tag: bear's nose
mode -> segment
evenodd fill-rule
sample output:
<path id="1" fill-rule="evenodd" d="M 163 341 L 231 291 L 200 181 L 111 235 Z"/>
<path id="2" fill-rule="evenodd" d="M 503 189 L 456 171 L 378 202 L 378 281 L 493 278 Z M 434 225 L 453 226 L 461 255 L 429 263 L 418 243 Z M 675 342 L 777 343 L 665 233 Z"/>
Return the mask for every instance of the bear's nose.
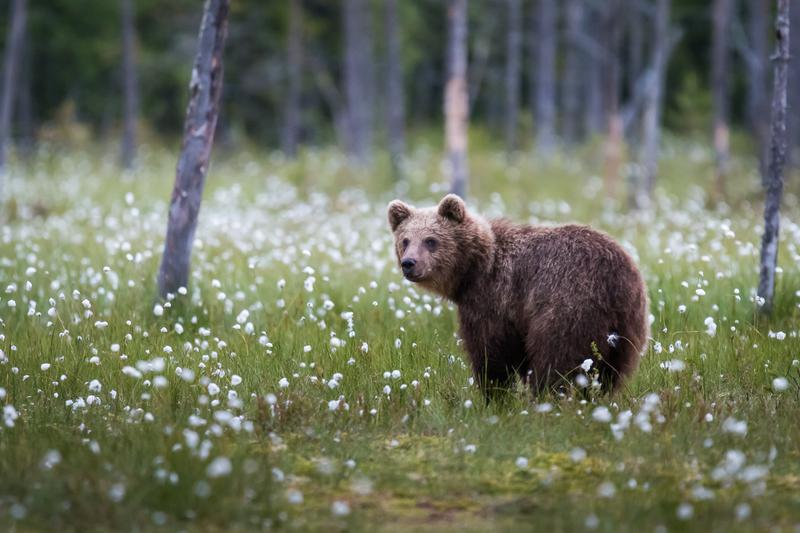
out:
<path id="1" fill-rule="evenodd" d="M 406 258 L 401 261 L 401 266 L 404 273 L 407 273 L 411 271 L 416 264 L 416 260 L 410 258 Z"/>

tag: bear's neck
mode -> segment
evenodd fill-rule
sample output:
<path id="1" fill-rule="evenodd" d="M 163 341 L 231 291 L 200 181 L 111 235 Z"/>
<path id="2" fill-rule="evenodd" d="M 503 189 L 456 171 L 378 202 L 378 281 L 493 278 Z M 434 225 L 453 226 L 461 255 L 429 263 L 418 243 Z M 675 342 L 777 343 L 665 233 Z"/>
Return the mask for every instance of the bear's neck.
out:
<path id="1" fill-rule="evenodd" d="M 495 235 L 489 222 L 483 219 L 477 219 L 473 221 L 474 226 L 467 233 L 470 237 L 463 243 L 461 252 L 463 258 L 452 279 L 452 283 L 442 291 L 444 296 L 458 305 L 466 300 L 473 291 L 481 291 L 481 287 L 491 280 L 493 268 L 495 263 L 497 245 Z"/>

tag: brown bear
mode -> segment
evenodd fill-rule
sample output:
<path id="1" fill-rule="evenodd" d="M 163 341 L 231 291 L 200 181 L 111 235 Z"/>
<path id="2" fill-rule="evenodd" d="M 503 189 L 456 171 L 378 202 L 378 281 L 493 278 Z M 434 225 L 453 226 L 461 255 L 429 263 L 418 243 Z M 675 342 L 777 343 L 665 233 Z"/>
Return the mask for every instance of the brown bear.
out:
<path id="1" fill-rule="evenodd" d="M 536 392 L 563 386 L 572 381 L 584 388 L 594 377 L 604 391 L 613 391 L 636 369 L 649 335 L 648 303 L 644 281 L 631 257 L 611 237 L 585 226 L 541 227 L 515 224 L 505 219 L 487 220 L 468 211 L 462 199 L 452 194 L 445 196 L 437 207 L 418 209 L 396 200 L 388 205 L 388 219 L 394 235 L 396 256 L 405 278 L 454 302 L 458 308 L 460 334 L 471 361 L 474 377 L 487 395 L 510 386 L 517 375 Z"/>

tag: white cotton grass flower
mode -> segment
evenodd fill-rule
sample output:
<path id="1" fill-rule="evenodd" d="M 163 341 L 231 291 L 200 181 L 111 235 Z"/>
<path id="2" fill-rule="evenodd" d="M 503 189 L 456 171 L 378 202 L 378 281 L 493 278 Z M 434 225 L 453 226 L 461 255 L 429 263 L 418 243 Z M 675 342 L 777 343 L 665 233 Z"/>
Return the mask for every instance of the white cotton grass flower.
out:
<path id="1" fill-rule="evenodd" d="M 296 489 L 288 489 L 286 492 L 286 498 L 288 503 L 292 505 L 298 505 L 303 503 L 304 499 L 302 492 Z"/>
<path id="2" fill-rule="evenodd" d="M 13 405 L 7 404 L 3 406 L 3 418 L 5 426 L 12 429 L 15 425 L 15 421 L 19 418 L 19 413 Z"/>
<path id="3" fill-rule="evenodd" d="M 284 377 L 279 380 L 278 384 L 281 389 L 284 389 L 289 387 L 289 382 L 287 378 Z"/>
<path id="4" fill-rule="evenodd" d="M 611 348 L 616 347 L 620 337 L 617 333 L 609 333 L 607 336 L 607 343 Z"/>
<path id="5" fill-rule="evenodd" d="M 594 409 L 592 413 L 592 417 L 595 421 L 603 423 L 609 423 L 612 419 L 612 414 L 606 406 L 599 406 Z"/>
<path id="6" fill-rule="evenodd" d="M 789 387 L 789 381 L 784 377 L 777 377 L 772 380 L 772 387 L 775 392 L 781 392 L 786 391 Z"/>
<path id="7" fill-rule="evenodd" d="M 728 417 L 723 423 L 722 430 L 727 433 L 731 433 L 735 435 L 742 436 L 746 436 L 748 429 L 747 422 L 743 420 L 738 420 L 732 417 Z"/>
<path id="8" fill-rule="evenodd" d="M 232 471 L 232 464 L 229 458 L 222 456 L 215 458 L 207 467 L 206 472 L 209 478 L 216 478 L 229 475 Z"/>
<path id="9" fill-rule="evenodd" d="M 714 321 L 713 317 L 709 316 L 703 321 L 706 326 L 706 332 L 709 336 L 714 337 L 717 331 L 717 325 Z"/>
<path id="10" fill-rule="evenodd" d="M 692 505 L 685 502 L 680 504 L 676 510 L 676 516 L 681 520 L 687 520 L 691 519 L 694 513 L 694 509 Z"/>
<path id="11" fill-rule="evenodd" d="M 588 372 L 591 368 L 594 362 L 592 359 L 587 358 L 581 363 L 580 367 L 582 368 L 584 372 Z M 612 344 L 610 340 L 612 335 L 609 335 L 609 345 L 614 346 L 614 344 Z"/>
<path id="12" fill-rule="evenodd" d="M 684 361 L 677 359 L 673 359 L 660 363 L 660 368 L 668 370 L 670 372 L 680 372 L 682 371 L 687 367 Z"/>
<path id="13" fill-rule="evenodd" d="M 515 464 L 517 468 L 521 469 L 525 469 L 528 467 L 529 463 L 528 459 L 526 457 L 520 456 L 515 460 Z"/>
<path id="14" fill-rule="evenodd" d="M 569 456 L 572 461 L 576 463 L 581 462 L 587 458 L 587 453 L 584 449 L 579 447 L 575 447 L 569 452 Z"/>
<path id="15" fill-rule="evenodd" d="M 249 310 L 245 309 L 244 309 L 237 315 L 236 320 L 236 322 L 240 325 L 244 325 L 247 321 L 250 315 Z"/>
<path id="16" fill-rule="evenodd" d="M 154 306 L 153 310 L 153 314 L 157 317 L 159 317 L 163 316 L 164 312 L 164 307 L 160 304 L 156 303 Z"/>
<path id="17" fill-rule="evenodd" d="M 100 381 L 96 379 L 94 379 L 88 384 L 88 389 L 90 392 L 97 393 L 101 392 L 102 388 L 102 385 Z"/>
<path id="18" fill-rule="evenodd" d="M 331 513 L 335 516 L 346 516 L 350 514 L 351 510 L 349 503 L 345 501 L 341 500 L 337 500 L 332 503 L 331 508 Z"/>
<path id="19" fill-rule="evenodd" d="M 599 497 L 606 498 L 611 498 L 615 496 L 617 491 L 616 487 L 611 481 L 605 481 L 599 485 L 597 492 Z"/>

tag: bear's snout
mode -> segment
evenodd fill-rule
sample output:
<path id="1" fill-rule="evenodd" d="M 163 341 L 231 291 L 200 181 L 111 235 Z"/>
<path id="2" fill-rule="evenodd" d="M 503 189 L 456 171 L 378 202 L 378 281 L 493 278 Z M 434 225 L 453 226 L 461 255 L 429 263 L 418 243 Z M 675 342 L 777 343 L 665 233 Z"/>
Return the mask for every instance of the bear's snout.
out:
<path id="1" fill-rule="evenodd" d="M 401 261 L 401 266 L 403 273 L 406 277 L 412 276 L 414 272 L 414 268 L 417 262 L 414 258 L 406 258 Z"/>

